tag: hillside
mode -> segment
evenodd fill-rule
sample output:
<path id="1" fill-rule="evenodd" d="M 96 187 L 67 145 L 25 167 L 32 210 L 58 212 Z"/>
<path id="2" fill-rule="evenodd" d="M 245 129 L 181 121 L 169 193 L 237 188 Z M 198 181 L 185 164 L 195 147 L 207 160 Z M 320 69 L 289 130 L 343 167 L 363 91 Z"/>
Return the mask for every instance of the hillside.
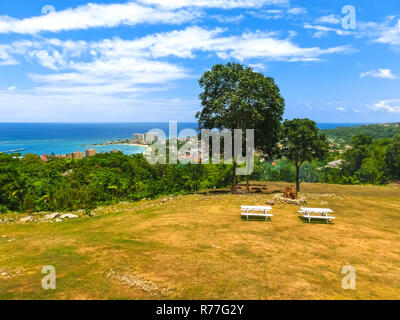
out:
<path id="1" fill-rule="evenodd" d="M 20 223 L 0 224 L 0 299 L 253 299 L 389 299 L 400 296 L 400 276 L 398 269 L 400 262 L 400 192 L 397 186 L 382 187 L 303 184 L 304 197 L 308 200 L 308 206 L 331 207 L 337 219 L 335 224 L 306 223 L 299 219 L 298 207 L 280 204 L 275 205 L 273 212 L 275 216 L 271 222 L 256 221 L 248 222 L 240 220 L 240 205 L 264 205 L 265 201 L 272 198 L 272 194 L 233 195 L 229 194 L 199 194 L 121 204 L 95 210 L 95 216 L 50 223 Z M 343 290 L 341 286 L 341 268 L 346 265 L 353 265 L 357 271 L 357 290 Z M 57 290 L 46 290 L 41 289 L 42 269 L 46 265 L 53 265 L 57 272 Z M 269 192 L 281 190 L 288 184 L 268 183 Z"/>
<path id="2" fill-rule="evenodd" d="M 339 127 L 334 129 L 330 129 L 320 130 L 329 138 L 335 139 L 337 143 L 339 143 L 342 145 L 349 144 L 352 136 L 359 134 L 364 134 L 370 136 L 375 139 L 386 138 L 391 138 L 400 133 L 400 123 L 390 123 L 386 124 L 382 124 L 366 125 L 354 127 Z"/>

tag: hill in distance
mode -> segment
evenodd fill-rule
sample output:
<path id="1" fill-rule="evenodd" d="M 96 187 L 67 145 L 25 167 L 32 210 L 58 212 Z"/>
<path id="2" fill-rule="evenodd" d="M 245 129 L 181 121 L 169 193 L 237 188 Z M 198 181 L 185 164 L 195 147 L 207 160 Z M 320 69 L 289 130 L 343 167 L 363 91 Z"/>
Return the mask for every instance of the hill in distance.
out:
<path id="1" fill-rule="evenodd" d="M 364 134 L 369 136 L 373 138 L 373 139 L 390 138 L 394 137 L 396 134 L 400 134 L 400 122 L 395 123 L 369 124 L 353 127 L 340 127 L 333 129 L 327 129 L 321 130 L 327 137 L 335 140 L 338 142 L 348 144 L 350 141 L 352 136 L 359 134 Z"/>

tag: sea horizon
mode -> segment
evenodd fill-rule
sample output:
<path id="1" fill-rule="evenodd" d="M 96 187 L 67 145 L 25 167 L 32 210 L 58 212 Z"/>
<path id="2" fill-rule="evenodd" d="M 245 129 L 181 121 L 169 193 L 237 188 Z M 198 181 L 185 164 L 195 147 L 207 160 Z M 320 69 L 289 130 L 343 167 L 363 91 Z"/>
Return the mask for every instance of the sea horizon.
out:
<path id="1" fill-rule="evenodd" d="M 134 133 L 145 133 L 154 129 L 162 129 L 168 137 L 169 127 L 169 122 L 40 122 L 0 122 L 0 153 L 10 153 L 14 152 L 23 154 L 30 153 L 41 155 L 46 154 L 64 155 L 77 151 L 83 152 L 90 147 L 100 152 L 108 152 L 115 149 L 119 150 L 128 155 L 142 153 L 146 151 L 146 147 L 119 144 L 90 146 L 96 144 L 100 144 L 117 140 L 130 139 Z M 317 123 L 318 129 L 333 129 L 344 126 L 359 126 L 371 123 L 333 123 L 321 122 Z M 178 122 L 178 133 L 184 129 L 190 129 L 197 130 L 197 122 Z"/>

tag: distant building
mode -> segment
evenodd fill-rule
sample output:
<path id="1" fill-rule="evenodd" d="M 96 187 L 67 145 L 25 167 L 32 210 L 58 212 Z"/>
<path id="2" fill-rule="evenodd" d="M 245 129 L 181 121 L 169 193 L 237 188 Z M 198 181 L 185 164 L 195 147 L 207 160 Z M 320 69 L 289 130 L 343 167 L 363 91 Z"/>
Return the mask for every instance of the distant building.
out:
<path id="1" fill-rule="evenodd" d="M 146 143 L 150 143 L 154 142 L 158 140 L 158 132 L 150 132 L 145 134 L 145 141 Z"/>
<path id="2" fill-rule="evenodd" d="M 79 151 L 76 151 L 71 154 L 73 159 L 83 159 L 84 157 L 84 153 Z"/>
<path id="3" fill-rule="evenodd" d="M 133 135 L 133 142 L 144 144 L 150 144 L 158 140 L 158 132 L 147 132 L 149 133 L 141 134 L 137 133 Z"/>
<path id="4" fill-rule="evenodd" d="M 88 149 L 84 152 L 86 153 L 86 157 L 91 157 L 96 155 L 97 154 L 97 150 L 90 148 L 92 149 Z"/>
<path id="5" fill-rule="evenodd" d="M 333 168 L 340 168 L 341 166 L 344 162 L 344 160 L 340 159 L 338 160 L 332 161 L 328 163 L 327 163 L 326 167 Z"/>
<path id="6" fill-rule="evenodd" d="M 133 135 L 133 140 L 137 142 L 144 143 L 145 141 L 145 134 L 137 134 L 137 133 Z"/>
<path id="7" fill-rule="evenodd" d="M 42 161 L 47 162 L 48 160 L 48 155 L 47 154 L 43 154 L 41 157 Z"/>

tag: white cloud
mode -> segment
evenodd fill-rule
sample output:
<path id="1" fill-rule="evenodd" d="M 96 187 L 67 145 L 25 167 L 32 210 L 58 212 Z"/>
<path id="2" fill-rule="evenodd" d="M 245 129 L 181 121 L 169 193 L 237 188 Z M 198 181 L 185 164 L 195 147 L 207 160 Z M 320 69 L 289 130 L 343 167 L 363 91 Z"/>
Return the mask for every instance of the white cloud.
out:
<path id="1" fill-rule="evenodd" d="M 233 9 L 236 8 L 259 8 L 267 5 L 286 4 L 290 0 L 167 0 L 139 0 L 140 3 L 134 2 L 130 2 L 119 4 L 97 4 L 91 3 L 84 5 L 59 11 L 54 11 L 50 10 L 48 14 L 21 19 L 18 19 L 7 16 L 0 16 L 0 33 L 36 34 L 40 32 L 58 32 L 72 30 L 85 30 L 90 28 L 103 27 L 111 28 L 123 25 L 131 26 L 144 23 L 153 24 L 157 23 L 172 24 L 180 24 L 198 18 L 202 13 L 198 10 L 209 8 Z M 294 13 L 302 8 L 293 8 Z"/>
<path id="2" fill-rule="evenodd" d="M 247 13 L 254 17 L 258 19 L 269 20 L 275 20 L 283 18 L 285 15 L 282 9 L 271 9 L 269 10 L 264 10 L 248 11 Z"/>
<path id="3" fill-rule="evenodd" d="M 50 54 L 48 51 L 44 50 L 34 50 L 29 53 L 30 54 L 32 58 L 33 57 L 37 58 L 38 62 L 43 66 L 54 70 L 65 67 L 66 63 L 66 62 L 61 55 L 57 50 L 53 50 Z"/>
<path id="4" fill-rule="evenodd" d="M 400 18 L 393 16 L 389 16 L 381 23 L 369 22 L 365 23 L 359 22 L 358 27 L 360 30 L 359 37 L 367 37 L 372 38 L 374 42 L 386 44 L 393 46 L 400 46 Z"/>
<path id="5" fill-rule="evenodd" d="M 275 20 L 287 17 L 288 18 L 290 18 L 294 16 L 305 14 L 307 14 L 307 10 L 306 8 L 298 7 L 293 7 L 295 8 L 290 8 L 286 10 L 280 9 L 262 9 L 254 11 L 252 11 L 246 12 L 256 18 L 260 19 L 269 20 Z"/>
<path id="6" fill-rule="evenodd" d="M 345 112 L 348 110 L 346 108 L 342 107 L 337 107 L 336 110 L 341 112 Z"/>
<path id="7" fill-rule="evenodd" d="M 16 42 L 9 45 L 4 51 L 10 59 L 15 59 L 18 54 L 30 59 L 36 59 L 39 64 L 51 69 L 75 69 L 83 65 L 82 58 L 86 60 L 85 64 L 102 61 L 103 65 L 109 65 L 112 72 L 114 66 L 113 62 L 118 61 L 122 58 L 131 58 L 144 60 L 161 58 L 169 56 L 175 56 L 181 58 L 195 58 L 195 51 L 204 52 L 213 52 L 223 59 L 232 58 L 239 60 L 258 58 L 267 60 L 286 61 L 314 61 L 319 60 L 321 56 L 331 54 L 353 52 L 349 46 L 330 47 L 325 49 L 317 47 L 301 47 L 288 39 L 279 39 L 275 33 L 253 32 L 236 35 L 224 36 L 225 29 L 217 28 L 210 30 L 194 26 L 182 30 L 156 34 L 147 36 L 133 40 L 123 40 L 119 38 L 107 39 L 98 42 L 72 41 L 63 41 L 56 39 L 44 39 L 33 42 Z M 97 65 L 97 69 L 103 66 Z"/>
<path id="8" fill-rule="evenodd" d="M 306 22 L 303 26 L 305 29 L 314 30 L 316 31 L 313 34 L 314 37 L 319 38 L 329 35 L 330 32 L 335 33 L 340 36 L 354 35 L 355 33 L 354 32 L 338 28 L 334 28 L 321 25 L 312 25 Z"/>
<path id="9" fill-rule="evenodd" d="M 383 100 L 377 103 L 369 108 L 375 111 L 383 111 L 391 113 L 400 113 L 400 99 L 393 99 L 391 100 Z"/>
<path id="10" fill-rule="evenodd" d="M 270 5 L 285 4 L 289 2 L 289 0 L 140 0 L 141 3 L 148 5 L 156 5 L 163 8 L 170 9 L 176 9 L 186 7 L 218 8 L 228 9 L 241 8 L 259 8 L 266 5 Z"/>
<path id="11" fill-rule="evenodd" d="M 116 38 L 92 42 L 37 38 L 33 41 L 16 41 L 6 46 L 1 47 L 6 56 L 17 63 L 21 59 L 38 64 L 52 71 L 28 74 L 36 86 L 30 91 L 16 90 L 12 93 L 14 98 L 10 98 L 11 92 L 7 90 L 0 95 L 3 117 L 6 113 L 6 105 L 26 104 L 29 100 L 29 105 L 37 103 L 43 98 L 43 112 L 47 112 L 51 105 L 67 109 L 68 103 L 73 106 L 70 110 L 83 101 L 88 104 L 87 111 L 98 104 L 109 109 L 117 105 L 120 111 L 139 101 L 145 101 L 144 96 L 152 100 L 157 93 L 172 87 L 177 80 L 191 78 L 190 71 L 183 67 L 180 62 L 163 61 L 168 57 L 172 56 L 183 59 L 193 59 L 200 53 L 214 54 L 223 59 L 248 60 L 257 70 L 265 70 L 265 62 L 270 60 L 281 61 L 318 61 L 323 55 L 351 52 L 349 46 L 328 48 L 310 47 L 302 47 L 287 39 L 280 39 L 275 33 L 253 32 L 235 35 L 225 35 L 226 30 L 219 28 L 209 29 L 193 26 L 182 30 L 155 34 L 131 40 Z M 85 115 L 79 120 L 86 121 Z M 31 115 L 28 111 L 23 117 Z M 97 117 L 98 122 L 103 120 Z"/>
<path id="12" fill-rule="evenodd" d="M 256 32 L 254 33 L 247 33 L 240 36 L 234 36 L 216 39 L 215 40 L 212 46 L 219 57 L 224 59 L 233 58 L 241 61 L 254 58 L 279 61 L 318 61 L 322 55 L 353 52 L 351 48 L 347 46 L 332 47 L 326 49 L 322 49 L 318 47 L 303 48 L 287 39 L 278 39 L 272 34 L 260 32 Z"/>
<path id="13" fill-rule="evenodd" d="M 11 65 L 15 65 L 19 63 L 7 52 L 11 49 L 10 48 L 8 45 L 0 45 L 0 66 Z"/>
<path id="14" fill-rule="evenodd" d="M 323 16 L 317 19 L 316 22 L 316 23 L 335 24 L 339 24 L 340 22 L 340 20 L 336 15 L 332 14 L 331 15 Z"/>
<path id="15" fill-rule="evenodd" d="M 221 23 L 237 23 L 241 22 L 244 18 L 244 16 L 245 15 L 241 14 L 237 16 L 218 15 L 212 15 L 207 17 L 212 18 L 216 20 Z"/>
<path id="16" fill-rule="evenodd" d="M 250 67 L 257 71 L 261 71 L 262 72 L 267 70 L 267 66 L 265 64 L 261 63 L 255 63 L 253 64 L 249 64 L 249 68 Z"/>
<path id="17" fill-rule="evenodd" d="M 16 86 L 11 86 L 7 88 L 7 90 L 12 91 L 16 89 Z"/>
<path id="18" fill-rule="evenodd" d="M 307 14 L 307 9 L 302 7 L 296 7 L 288 9 L 287 13 L 294 15 Z"/>
<path id="19" fill-rule="evenodd" d="M 361 78 L 366 77 L 370 77 L 386 79 L 395 79 L 397 78 L 392 72 L 390 69 L 377 69 L 379 70 L 374 70 L 365 72 L 360 74 L 360 76 Z"/>
<path id="20" fill-rule="evenodd" d="M 147 7 L 133 2 L 129 2 L 124 4 L 89 4 L 72 9 L 71 8 L 61 11 L 51 12 L 46 15 L 39 16 L 23 19 L 17 19 L 6 16 L 0 16 L 0 33 L 36 34 L 43 31 L 52 32 L 57 32 L 71 30 L 87 29 L 97 27 L 116 27 L 122 25 L 134 25 L 142 23 L 148 23 L 152 24 L 156 23 L 179 24 L 193 19 L 200 14 L 194 10 L 188 11 L 183 10 L 175 11 L 171 11 L 158 8 Z"/>

